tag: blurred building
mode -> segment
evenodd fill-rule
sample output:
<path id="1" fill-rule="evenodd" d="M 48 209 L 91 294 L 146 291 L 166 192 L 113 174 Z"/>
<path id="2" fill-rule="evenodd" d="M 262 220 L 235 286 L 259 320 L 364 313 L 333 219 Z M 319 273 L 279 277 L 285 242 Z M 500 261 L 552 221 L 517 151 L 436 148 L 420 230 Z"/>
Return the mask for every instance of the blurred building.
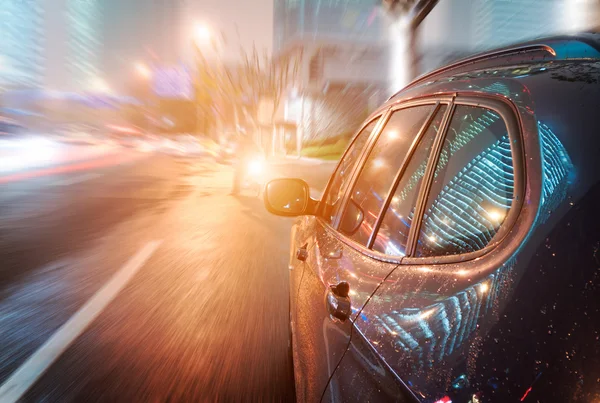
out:
<path id="1" fill-rule="evenodd" d="M 1 0 L 0 5 L 0 90 L 40 88 L 43 83 L 45 62 L 44 57 L 44 51 L 45 39 L 43 23 L 43 0 Z"/>
<path id="2" fill-rule="evenodd" d="M 2 0 L 0 7 L 0 87 L 6 91 L 39 90 L 50 88 L 65 91 L 84 90 L 97 83 L 102 71 L 102 0 Z"/>
<path id="3" fill-rule="evenodd" d="M 70 83 L 73 89 L 80 90 L 85 89 L 95 91 L 104 91 L 106 86 L 102 73 L 102 48 L 103 44 L 102 31 L 103 18 L 102 0 L 66 0 L 65 9 L 65 15 L 67 30 L 66 54 L 65 67 L 70 76 Z"/>
<path id="4" fill-rule="evenodd" d="M 281 51 L 291 42 L 299 40 L 315 41 L 325 38 L 356 42 L 377 42 L 381 40 L 382 28 L 382 22 L 379 17 L 379 1 L 375 0 L 360 1 L 356 0 L 274 0 L 274 48 L 275 52 Z"/>
<path id="5" fill-rule="evenodd" d="M 150 68 L 154 64 L 164 66 L 174 65 L 178 63 L 182 56 L 184 44 L 183 34 L 187 27 L 186 16 L 187 0 L 101 0 L 105 2 L 104 31 L 104 43 L 103 56 L 107 80 L 116 91 L 128 93 L 133 81 L 141 78 L 136 75 L 136 65 L 142 63 Z"/>
<path id="6" fill-rule="evenodd" d="M 181 61 L 184 44 L 183 35 L 185 28 L 184 22 L 186 2 L 185 0 L 135 0 L 140 4 L 136 11 L 136 17 L 139 21 L 141 30 L 132 34 L 137 36 L 137 41 L 146 48 L 147 54 L 158 59 L 164 64 L 175 64 Z"/>
<path id="7" fill-rule="evenodd" d="M 356 130 L 359 123 L 386 95 L 388 72 L 388 46 L 385 33 L 385 25 L 378 0 L 274 0 L 274 53 L 276 57 L 292 55 L 300 59 L 300 70 L 298 79 L 281 109 L 279 119 L 287 123 L 296 123 L 298 127 L 298 140 L 305 143 L 324 141 L 328 138 L 348 137 Z M 325 122 L 336 122 L 330 125 Z"/>

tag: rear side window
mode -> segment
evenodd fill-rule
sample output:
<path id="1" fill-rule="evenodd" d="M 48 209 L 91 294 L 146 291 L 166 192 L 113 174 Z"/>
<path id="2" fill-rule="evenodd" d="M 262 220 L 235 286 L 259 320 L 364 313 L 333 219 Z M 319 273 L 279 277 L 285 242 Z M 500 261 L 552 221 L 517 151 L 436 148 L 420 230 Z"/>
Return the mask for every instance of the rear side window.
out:
<path id="1" fill-rule="evenodd" d="M 334 174 L 331 179 L 331 183 L 327 194 L 322 202 L 322 208 L 321 215 L 331 225 L 339 212 L 341 201 L 354 168 L 361 155 L 366 143 L 380 118 L 378 117 L 366 125 L 355 138 L 340 162 Z"/>
<path id="2" fill-rule="evenodd" d="M 350 198 L 343 214 L 339 229 L 343 233 L 363 245 L 367 245 L 373 230 L 374 225 L 385 201 L 399 169 L 404 160 L 409 149 L 424 124 L 434 109 L 436 105 L 424 105 L 403 109 L 393 112 L 378 138 L 365 163 L 350 194 Z"/>
<path id="3" fill-rule="evenodd" d="M 419 234 L 416 255 L 421 257 L 459 254 L 477 251 L 488 245 L 499 229 L 512 206 L 514 194 L 514 166 L 507 126 L 499 114 L 491 110 L 479 107 L 459 105 L 456 109 L 450 123 L 435 170 L 433 181 L 426 204 Z"/>

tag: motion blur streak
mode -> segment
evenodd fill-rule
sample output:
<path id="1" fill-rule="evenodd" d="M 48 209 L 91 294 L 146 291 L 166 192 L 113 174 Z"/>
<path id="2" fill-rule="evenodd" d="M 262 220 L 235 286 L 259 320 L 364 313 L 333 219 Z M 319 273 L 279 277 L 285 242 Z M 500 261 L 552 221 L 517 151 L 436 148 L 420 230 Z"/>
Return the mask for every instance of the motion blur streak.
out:
<path id="1" fill-rule="evenodd" d="M 133 258 L 68 321 L 15 372 L 0 388 L 0 401 L 8 403 L 17 402 L 27 390 L 39 377 L 85 329 L 115 297 L 159 246 L 162 241 L 154 241 L 149 243 L 136 254 Z"/>
<path id="2" fill-rule="evenodd" d="M 126 156 L 118 154 L 115 154 L 92 160 L 69 165 L 64 165 L 13 174 L 0 177 L 0 184 L 29 179 L 39 177 L 69 173 L 96 168 L 105 167 L 118 164 L 129 159 L 134 159 L 142 157 L 140 156 Z"/>
<path id="3" fill-rule="evenodd" d="M 22 396 L 23 401 L 75 402 L 80 401 L 292 401 L 293 383 L 288 350 L 288 254 L 290 221 L 268 215 L 261 200 L 248 190 L 238 197 L 229 196 L 233 179 L 232 166 L 216 164 L 212 158 L 171 157 L 157 152 L 142 154 L 123 149 L 120 155 L 71 165 L 88 168 L 83 174 L 63 167 L 47 167 L 45 179 L 6 182 L 0 185 L 0 256 L 0 385 L 4 384 L 39 350 L 79 311 L 146 243 L 163 238 L 163 243 L 106 307 Z M 265 172 L 273 176 L 301 176 L 322 190 L 335 164 L 299 160 L 265 161 Z M 128 164 L 103 164 L 106 159 L 115 162 L 120 158 Z M 97 174 L 92 180 L 78 181 L 87 174 Z M 51 187 L 59 180 L 64 185 Z"/>

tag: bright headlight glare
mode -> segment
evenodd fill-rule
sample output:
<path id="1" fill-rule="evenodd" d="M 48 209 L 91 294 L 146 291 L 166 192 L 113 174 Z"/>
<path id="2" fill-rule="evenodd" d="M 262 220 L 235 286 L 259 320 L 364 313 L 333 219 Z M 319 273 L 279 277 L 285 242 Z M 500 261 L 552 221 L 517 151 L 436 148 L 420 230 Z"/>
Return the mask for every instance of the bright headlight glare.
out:
<path id="1" fill-rule="evenodd" d="M 264 172 L 264 165 L 262 161 L 258 160 L 253 160 L 249 162 L 248 167 L 248 173 L 251 175 L 258 175 Z"/>

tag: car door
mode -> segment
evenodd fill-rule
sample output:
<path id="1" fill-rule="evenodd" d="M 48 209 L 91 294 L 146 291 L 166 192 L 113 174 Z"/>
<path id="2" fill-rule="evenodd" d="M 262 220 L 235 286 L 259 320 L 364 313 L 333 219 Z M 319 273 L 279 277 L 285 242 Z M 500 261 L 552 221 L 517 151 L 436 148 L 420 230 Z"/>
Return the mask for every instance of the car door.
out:
<path id="1" fill-rule="evenodd" d="M 314 248 L 318 223 L 317 216 L 300 216 L 295 222 L 291 230 L 290 261 L 289 265 L 290 273 L 290 308 L 292 339 L 292 350 L 297 393 L 297 401 L 307 401 L 306 396 L 313 396 L 318 393 L 313 389 L 308 390 L 308 381 L 303 368 L 306 362 L 306 354 L 301 353 L 307 349 L 298 342 L 305 338 L 301 336 L 307 329 L 298 329 L 298 297 L 300 293 L 300 285 L 307 271 L 307 259 Z M 349 185 L 354 172 L 369 143 L 374 132 L 378 130 L 381 124 L 382 114 L 378 114 L 373 118 L 367 121 L 359 131 L 341 159 L 328 184 L 321 203 L 328 206 L 327 210 L 323 209 L 321 215 L 323 221 L 331 224 L 337 215 L 340 208 L 344 193 Z M 310 307 L 303 307 L 303 309 L 310 309 Z M 313 262 L 312 257 L 308 262 Z"/>
<path id="2" fill-rule="evenodd" d="M 427 127 L 416 139 L 411 151 L 396 173 L 394 183 L 400 182 L 395 188 L 401 187 L 403 192 L 391 191 L 381 209 L 393 215 L 393 236 L 389 231 L 384 234 L 380 232 L 379 237 L 371 239 L 369 246 L 377 252 L 389 259 L 398 258 L 400 263 L 405 253 L 413 216 L 426 167 L 437 136 L 449 114 L 449 100 L 445 99 L 438 107 Z M 395 401 L 410 401 L 410 392 L 398 382 L 395 376 L 387 370 L 385 363 L 372 351 L 372 347 L 353 329 L 351 338 L 352 342 L 340 365 L 332 377 L 325 395 L 325 401 L 353 401 L 357 402 L 386 400 Z M 359 318 L 366 319 L 363 311 Z"/>
<path id="3" fill-rule="evenodd" d="M 322 202 L 330 206 L 329 223 L 339 209 L 344 192 L 349 184 L 353 173 L 373 133 L 381 123 L 382 114 L 378 114 L 366 122 L 354 138 L 351 144 L 345 152 L 329 182 Z M 296 303 L 300 282 L 303 276 L 308 252 L 314 245 L 316 220 L 315 216 L 302 216 L 297 218 L 292 226 L 289 262 L 290 278 L 290 316 L 292 333 L 295 333 L 296 313 Z"/>
<path id="4" fill-rule="evenodd" d="M 378 289 L 355 323 L 351 345 L 335 373 L 329 388 L 339 401 L 409 400 L 416 398 L 426 401 L 482 401 L 481 389 L 498 387 L 492 378 L 486 380 L 490 385 L 473 384 L 474 367 L 482 339 L 493 323 L 506 299 L 513 281 L 511 253 L 515 252 L 526 231 L 508 232 L 515 227 L 522 203 L 524 182 L 521 145 L 518 125 L 511 109 L 502 102 L 458 97 L 453 107 L 447 130 L 443 130 L 431 148 L 412 161 L 396 187 L 389 205 L 378 226 L 373 247 L 393 254 L 400 244 L 406 244 L 406 254 L 401 263 Z M 412 224 L 408 231 L 399 216 L 406 213 L 405 201 L 414 182 L 423 183 L 417 201 L 409 207 Z M 527 219 L 519 224 L 527 228 Z"/>
<path id="5" fill-rule="evenodd" d="M 313 235 L 301 276 L 297 294 L 294 339 L 297 397 L 299 401 L 320 401 L 331 376 L 348 345 L 350 338 L 351 325 L 366 302 L 381 282 L 398 264 L 394 261 L 382 261 L 366 252 L 373 225 L 393 184 L 398 168 L 413 145 L 413 141 L 433 116 L 438 106 L 434 99 L 410 104 L 388 112 L 384 126 L 367 146 L 367 150 L 348 183 L 343 186 L 331 186 L 320 206 L 319 216 L 313 219 Z M 349 304 L 347 314 L 339 314 L 345 304 Z M 335 173 L 331 183 L 336 184 Z"/>

